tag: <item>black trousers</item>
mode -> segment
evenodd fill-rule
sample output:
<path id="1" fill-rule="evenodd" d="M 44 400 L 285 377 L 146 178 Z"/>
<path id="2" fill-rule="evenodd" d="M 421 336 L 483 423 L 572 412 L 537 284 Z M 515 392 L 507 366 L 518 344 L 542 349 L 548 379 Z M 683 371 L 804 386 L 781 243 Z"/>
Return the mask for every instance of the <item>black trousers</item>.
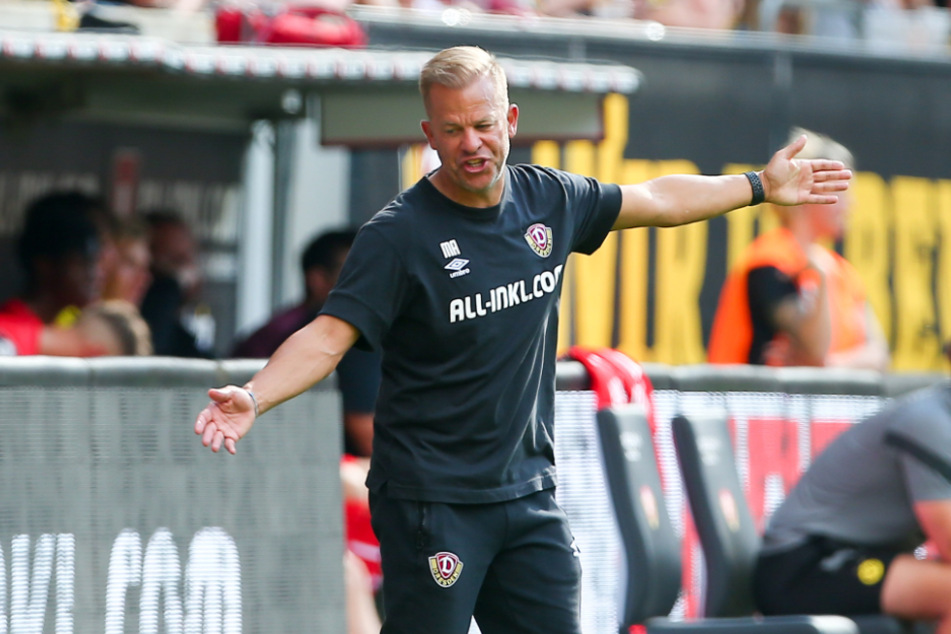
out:
<path id="1" fill-rule="evenodd" d="M 833 614 L 850 615 L 877 614 L 882 612 L 880 601 L 883 583 L 888 568 L 895 557 L 902 552 L 898 547 L 859 545 L 814 535 L 803 544 L 788 551 L 762 556 L 758 559 L 754 576 L 754 591 L 757 607 L 764 614 Z"/>
<path id="2" fill-rule="evenodd" d="M 396 499 L 377 494 L 370 495 L 372 523 L 381 545 L 384 613 L 383 634 L 465 634 L 474 615 L 483 634 L 580 634 L 580 560 L 564 513 L 554 500 L 554 488 L 514 500 L 487 504 L 448 504 Z"/>

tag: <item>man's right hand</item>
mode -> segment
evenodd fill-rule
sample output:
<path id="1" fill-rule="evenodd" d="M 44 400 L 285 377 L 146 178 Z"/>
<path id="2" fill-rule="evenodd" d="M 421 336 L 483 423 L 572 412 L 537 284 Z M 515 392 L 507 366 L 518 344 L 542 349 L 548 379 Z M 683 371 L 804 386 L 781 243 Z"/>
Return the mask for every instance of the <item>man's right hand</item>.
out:
<path id="1" fill-rule="evenodd" d="M 246 389 L 232 385 L 217 389 L 210 389 L 208 393 L 212 400 L 198 415 L 194 427 L 195 433 L 201 436 L 203 445 L 210 448 L 214 452 L 218 452 L 223 445 L 228 452 L 236 454 L 236 442 L 249 431 L 256 419 L 254 400 Z"/>

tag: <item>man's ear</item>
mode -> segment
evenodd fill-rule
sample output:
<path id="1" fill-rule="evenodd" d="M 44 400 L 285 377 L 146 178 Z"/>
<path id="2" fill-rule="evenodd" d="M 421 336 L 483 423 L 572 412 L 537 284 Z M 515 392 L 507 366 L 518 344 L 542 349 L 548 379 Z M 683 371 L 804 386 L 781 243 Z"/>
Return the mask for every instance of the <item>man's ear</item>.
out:
<path id="1" fill-rule="evenodd" d="M 508 134 L 509 138 L 512 138 L 516 135 L 519 111 L 519 107 L 514 103 L 509 106 L 507 114 L 508 130 Z"/>
<path id="2" fill-rule="evenodd" d="M 431 149 L 436 149 L 433 139 L 431 124 L 428 120 L 421 120 L 420 124 L 423 132 Z"/>

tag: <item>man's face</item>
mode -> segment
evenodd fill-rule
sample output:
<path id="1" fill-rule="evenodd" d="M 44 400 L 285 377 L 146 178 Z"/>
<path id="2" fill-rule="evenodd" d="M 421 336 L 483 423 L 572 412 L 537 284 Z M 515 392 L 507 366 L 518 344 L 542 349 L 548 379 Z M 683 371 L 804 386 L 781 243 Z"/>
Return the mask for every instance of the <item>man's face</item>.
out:
<path id="1" fill-rule="evenodd" d="M 123 299 L 139 306 L 151 282 L 150 261 L 150 254 L 148 245 L 144 239 L 128 238 L 117 243 L 117 250 L 118 258 L 112 274 L 106 281 L 106 296 Z"/>
<path id="2" fill-rule="evenodd" d="M 438 154 L 442 165 L 432 178 L 432 182 L 444 195 L 461 204 L 473 207 L 488 207 L 498 203 L 504 188 L 503 170 L 510 148 L 510 139 L 516 134 L 518 109 L 514 104 L 506 108 L 504 95 L 498 95 L 495 85 L 489 77 L 484 76 L 463 89 L 454 89 L 439 85 L 432 86 L 427 102 L 428 120 L 421 123 L 430 145 Z"/>
<path id="3" fill-rule="evenodd" d="M 54 293 L 62 306 L 75 306 L 81 308 L 100 298 L 104 281 L 102 271 L 99 265 L 98 253 L 90 254 L 75 252 L 56 259 L 52 281 Z"/>

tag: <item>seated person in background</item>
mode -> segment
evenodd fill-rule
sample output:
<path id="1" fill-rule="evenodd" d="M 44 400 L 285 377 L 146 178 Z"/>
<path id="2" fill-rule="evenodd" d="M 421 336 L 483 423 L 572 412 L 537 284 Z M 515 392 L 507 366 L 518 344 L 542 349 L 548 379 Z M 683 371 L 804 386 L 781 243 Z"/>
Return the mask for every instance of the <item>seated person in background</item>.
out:
<path id="1" fill-rule="evenodd" d="M 150 265 L 151 261 L 147 230 L 144 223 L 137 218 L 119 223 L 114 238 L 116 252 L 115 265 L 107 272 L 104 284 L 103 295 L 104 299 L 119 299 L 127 301 L 136 307 L 140 306 L 151 283 Z"/>
<path id="2" fill-rule="evenodd" d="M 300 303 L 276 314 L 268 322 L 235 346 L 231 356 L 238 358 L 268 358 L 291 335 L 316 317 L 337 281 L 339 274 L 356 234 L 353 230 L 325 232 L 311 241 L 301 255 L 301 267 L 304 280 L 305 296 Z M 344 453 L 368 458 L 372 452 L 373 414 L 380 378 L 380 358 L 377 353 L 351 348 L 336 368 L 338 384 L 343 399 L 344 435 Z"/>
<path id="3" fill-rule="evenodd" d="M 21 293 L 0 306 L 0 354 L 11 355 L 59 354 L 72 355 L 76 349 L 67 347 L 55 336 L 59 330 L 51 328 L 64 310 L 73 307 L 83 308 L 100 297 L 102 282 L 100 265 L 101 237 L 98 228 L 85 212 L 90 199 L 73 192 L 48 194 L 31 203 L 25 213 L 24 224 L 17 242 L 17 255 L 24 274 L 24 287 Z"/>
<path id="4" fill-rule="evenodd" d="M 797 613 L 857 615 L 883 613 L 906 619 L 938 621 L 937 633 L 951 632 L 951 423 L 951 384 L 944 382 L 901 397 L 868 419 L 847 429 L 821 452 L 769 520 L 754 576 L 755 599 L 759 610 L 768 615 Z M 917 559 L 913 550 L 926 541 L 935 547 L 937 558 Z"/>
<path id="5" fill-rule="evenodd" d="M 349 634 L 367 634 L 381 630 L 374 596 L 382 584 L 379 544 L 371 527 L 366 482 L 372 446 L 375 401 L 381 378 L 380 358 L 378 353 L 351 348 L 336 368 L 339 388 L 343 403 L 344 455 L 340 464 L 347 546 L 344 565 Z M 302 253 L 300 263 L 304 282 L 305 296 L 301 302 L 276 314 L 265 324 L 235 346 L 231 356 L 242 358 L 268 358 L 291 335 L 315 318 L 335 285 L 356 235 L 353 229 L 324 232 L 312 240 Z"/>
<path id="6" fill-rule="evenodd" d="M 82 311 L 74 327 L 68 331 L 74 332 L 84 352 L 76 356 L 147 356 L 152 354 L 151 335 L 146 323 L 132 303 L 119 299 L 99 301 L 88 306 Z"/>
<path id="7" fill-rule="evenodd" d="M 856 271 L 844 258 L 821 243 L 842 238 L 850 205 L 850 195 L 847 191 L 833 205 L 805 205 L 775 209 L 782 226 L 762 235 L 753 242 L 728 275 L 721 293 L 710 337 L 707 359 L 712 363 L 744 363 L 779 366 L 831 366 L 885 370 L 889 362 L 889 354 L 884 335 L 864 292 L 864 287 Z M 841 160 L 851 169 L 854 162 L 848 150 L 828 137 L 795 128 L 791 135 L 794 139 L 805 132 L 810 139 L 798 158 L 824 158 Z"/>
<path id="8" fill-rule="evenodd" d="M 148 227 L 152 281 L 142 301 L 141 312 L 152 332 L 154 352 L 158 355 L 196 358 L 209 358 L 213 356 L 214 323 L 210 312 L 199 303 L 203 283 L 199 261 L 198 245 L 190 228 L 183 218 L 173 211 L 159 210 L 143 215 Z"/>

